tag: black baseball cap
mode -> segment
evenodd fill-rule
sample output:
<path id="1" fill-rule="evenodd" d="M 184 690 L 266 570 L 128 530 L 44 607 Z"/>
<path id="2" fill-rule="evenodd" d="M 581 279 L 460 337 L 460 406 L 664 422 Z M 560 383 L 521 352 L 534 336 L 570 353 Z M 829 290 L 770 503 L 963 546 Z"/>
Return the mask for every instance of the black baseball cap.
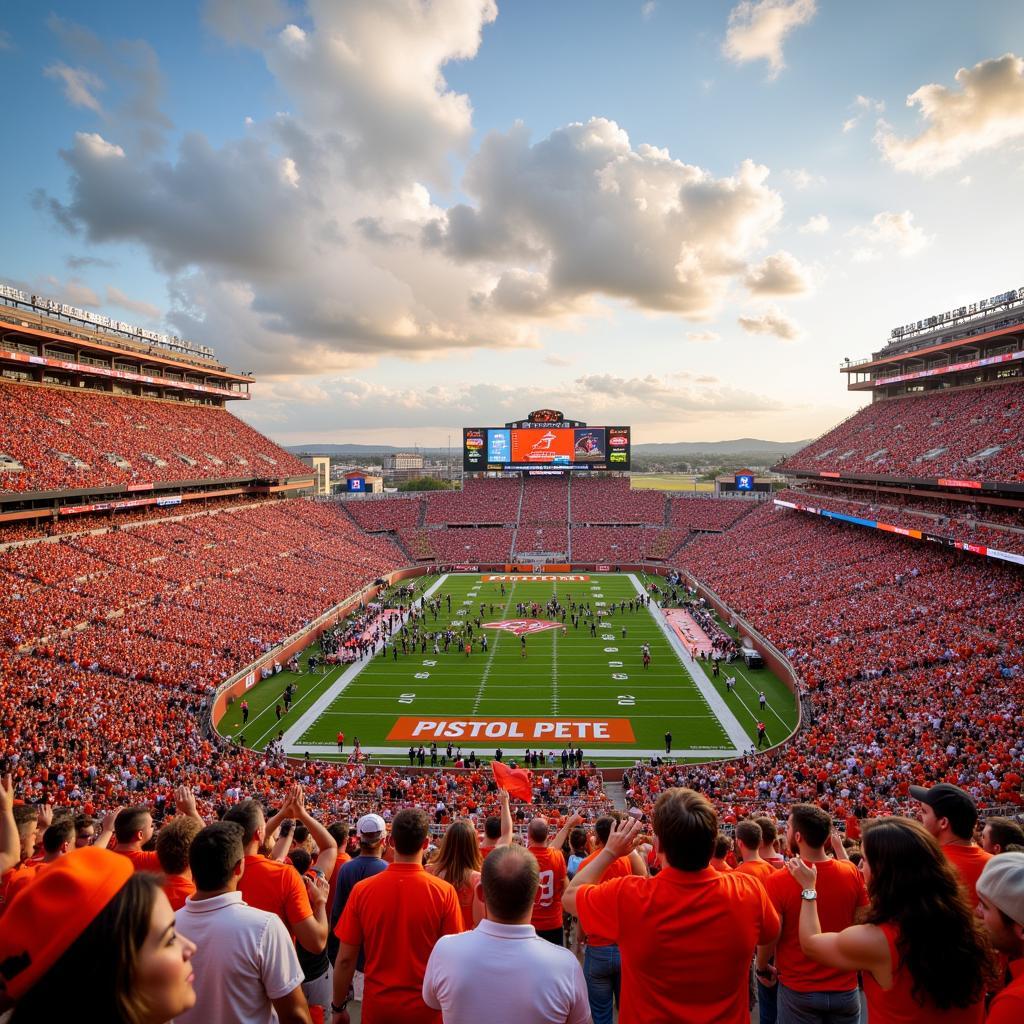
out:
<path id="1" fill-rule="evenodd" d="M 970 838 L 978 817 L 977 809 L 974 800 L 968 793 L 956 786 L 949 783 L 940 783 L 928 788 L 917 786 L 909 786 L 909 792 L 913 798 L 929 806 L 939 818 L 947 818 L 954 834 L 961 838 Z"/>

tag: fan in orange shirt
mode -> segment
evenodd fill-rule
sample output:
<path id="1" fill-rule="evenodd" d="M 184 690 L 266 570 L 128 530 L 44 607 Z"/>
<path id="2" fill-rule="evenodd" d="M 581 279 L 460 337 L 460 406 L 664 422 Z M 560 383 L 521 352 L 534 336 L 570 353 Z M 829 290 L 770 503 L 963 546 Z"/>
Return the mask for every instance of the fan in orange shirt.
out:
<path id="1" fill-rule="evenodd" d="M 334 931 L 341 943 L 335 965 L 332 1002 L 333 1024 L 350 1024 L 346 1004 L 361 945 L 365 955 L 365 975 L 362 1024 L 441 1024 L 441 1012 L 427 1007 L 422 998 L 423 979 L 430 953 L 440 936 L 462 932 L 462 914 L 455 889 L 450 884 L 427 873 L 421 861 L 429 842 L 430 819 L 422 809 L 408 807 L 395 814 L 390 831 L 396 859 L 387 869 L 356 884 Z"/>
<path id="2" fill-rule="evenodd" d="M 535 900 L 534 910 L 531 921 L 539 937 L 558 945 L 564 945 L 563 912 L 561 901 L 567 878 L 567 868 L 564 856 L 560 848 L 563 837 L 561 831 L 556 839 L 562 838 L 556 845 L 553 840 L 549 846 L 549 827 L 546 819 L 537 817 L 531 820 L 528 827 L 528 851 L 533 854 L 538 863 L 540 882 Z M 576 824 L 580 816 L 574 815 L 566 820 Z"/>
<path id="3" fill-rule="evenodd" d="M 162 828 L 157 836 L 156 853 L 164 876 L 160 884 L 174 911 L 184 908 L 186 899 L 196 892 L 189 865 L 189 849 L 193 840 L 203 827 L 199 821 L 189 815 L 179 815 Z"/>
<path id="4" fill-rule="evenodd" d="M 718 830 L 717 814 L 705 796 L 685 788 L 670 788 L 659 796 L 653 812 L 653 825 L 663 869 L 653 878 L 630 876 L 596 884 L 608 864 L 633 851 L 640 839 L 641 822 L 632 819 L 619 824 L 610 834 L 606 846 L 592 862 L 578 871 L 563 896 L 564 909 L 577 915 L 585 931 L 610 937 L 619 944 L 622 967 L 621 1024 L 675 1024 L 684 1020 L 692 1024 L 749 1024 L 746 980 L 755 946 L 775 942 L 781 922 L 760 884 L 741 872 L 719 873 L 709 866 Z"/>
<path id="5" fill-rule="evenodd" d="M 973 843 L 972 837 L 978 816 L 975 802 L 967 792 L 949 783 L 939 783 L 928 789 L 918 786 L 909 786 L 910 795 L 921 802 L 920 819 L 923 825 L 939 843 L 945 856 L 955 868 L 969 894 L 972 907 L 977 904 L 976 882 L 991 855 Z"/>

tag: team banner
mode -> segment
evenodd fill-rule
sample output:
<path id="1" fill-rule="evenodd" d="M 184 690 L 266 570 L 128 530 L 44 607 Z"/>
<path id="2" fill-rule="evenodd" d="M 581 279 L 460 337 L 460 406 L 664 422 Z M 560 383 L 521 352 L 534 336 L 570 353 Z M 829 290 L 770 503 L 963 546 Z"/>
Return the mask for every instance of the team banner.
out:
<path id="1" fill-rule="evenodd" d="M 399 717 L 387 736 L 388 740 L 427 742 L 437 740 L 467 741 L 471 740 L 563 743 L 570 741 L 580 743 L 613 743 L 634 744 L 635 738 L 631 723 L 628 719 L 532 718 L 471 718 L 459 719 Z"/>

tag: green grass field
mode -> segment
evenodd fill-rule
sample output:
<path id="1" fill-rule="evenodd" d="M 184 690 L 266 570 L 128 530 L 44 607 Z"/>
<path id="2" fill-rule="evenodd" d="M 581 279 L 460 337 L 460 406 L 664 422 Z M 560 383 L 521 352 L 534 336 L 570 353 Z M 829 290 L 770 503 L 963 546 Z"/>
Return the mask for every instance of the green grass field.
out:
<path id="1" fill-rule="evenodd" d="M 631 488 L 636 489 L 652 489 L 679 492 L 682 497 L 687 493 L 712 493 L 714 489 L 714 482 L 696 480 L 692 474 L 669 474 L 632 474 L 631 479 Z"/>
<path id="2" fill-rule="evenodd" d="M 483 720 L 522 722 L 616 722 L 608 728 L 632 730 L 632 738 L 598 742 L 591 733 L 568 737 L 582 746 L 587 756 L 609 764 L 633 762 L 633 752 L 663 750 L 665 730 L 672 731 L 674 755 L 690 760 L 707 760 L 736 745 L 655 620 L 658 607 L 608 614 L 611 604 L 637 597 L 628 575 L 591 574 L 585 582 L 506 582 L 504 597 L 497 582 L 485 582 L 480 575 L 448 575 L 437 592 L 445 599 L 437 622 L 428 612 L 426 628 L 432 631 L 477 618 L 484 603 L 483 623 L 517 618 L 517 601 L 546 603 L 556 590 L 563 603 L 588 601 L 603 623 L 591 637 L 588 619 L 574 629 L 567 615 L 566 627 L 527 634 L 527 658 L 522 658 L 520 638 L 507 630 L 485 629 L 490 649 L 484 654 L 476 643 L 469 658 L 453 643 L 448 653 L 417 652 L 373 657 L 332 699 L 326 696 L 343 675 L 343 667 L 331 668 L 326 675 L 283 673 L 258 685 L 248 696 L 252 715 L 244 731 L 247 745 L 260 747 L 282 730 L 290 748 L 330 757 L 338 730 L 346 733 L 346 752 L 356 735 L 372 757 L 402 759 L 411 738 L 388 738 L 399 719 L 464 724 L 465 734 L 452 740 L 454 746 L 491 754 L 498 745 L 513 752 L 523 748 L 560 750 L 567 743 L 566 734 L 470 737 L 470 723 Z M 767 670 L 749 671 L 739 663 L 705 683 L 720 695 L 746 737 L 756 737 L 756 721 L 764 716 L 773 744 L 787 737 L 796 723 L 796 711 L 790 690 Z M 288 680 L 298 681 L 298 695 L 290 713 L 277 720 L 274 709 Z M 238 736 L 241 719 L 235 704 L 220 723 L 222 733 Z M 737 691 L 726 696 L 724 679 L 727 672 L 737 676 Z M 642 667 L 641 644 L 650 644 L 652 660 L 648 670 Z M 764 689 L 769 709 L 760 713 L 756 696 Z M 428 746 L 434 735 L 428 730 L 413 741 Z M 442 750 L 449 740 L 442 734 L 435 739 Z M 421 594 L 434 580 L 419 583 Z M 325 705 L 314 714 L 321 697 Z M 535 617 L 548 620 L 543 610 Z"/>

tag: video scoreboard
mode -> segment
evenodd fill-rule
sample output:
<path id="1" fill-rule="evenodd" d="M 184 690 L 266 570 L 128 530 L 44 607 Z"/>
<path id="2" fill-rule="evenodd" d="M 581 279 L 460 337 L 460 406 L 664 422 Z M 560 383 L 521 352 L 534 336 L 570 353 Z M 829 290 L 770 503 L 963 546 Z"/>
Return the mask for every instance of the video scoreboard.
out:
<path id="1" fill-rule="evenodd" d="M 629 470 L 630 466 L 630 428 L 626 426 L 593 426 L 561 419 L 561 414 L 553 414 L 551 419 L 534 420 L 538 413 L 532 413 L 528 421 L 499 427 L 473 427 L 463 429 L 463 467 L 465 472 L 510 471 L 595 471 Z"/>

